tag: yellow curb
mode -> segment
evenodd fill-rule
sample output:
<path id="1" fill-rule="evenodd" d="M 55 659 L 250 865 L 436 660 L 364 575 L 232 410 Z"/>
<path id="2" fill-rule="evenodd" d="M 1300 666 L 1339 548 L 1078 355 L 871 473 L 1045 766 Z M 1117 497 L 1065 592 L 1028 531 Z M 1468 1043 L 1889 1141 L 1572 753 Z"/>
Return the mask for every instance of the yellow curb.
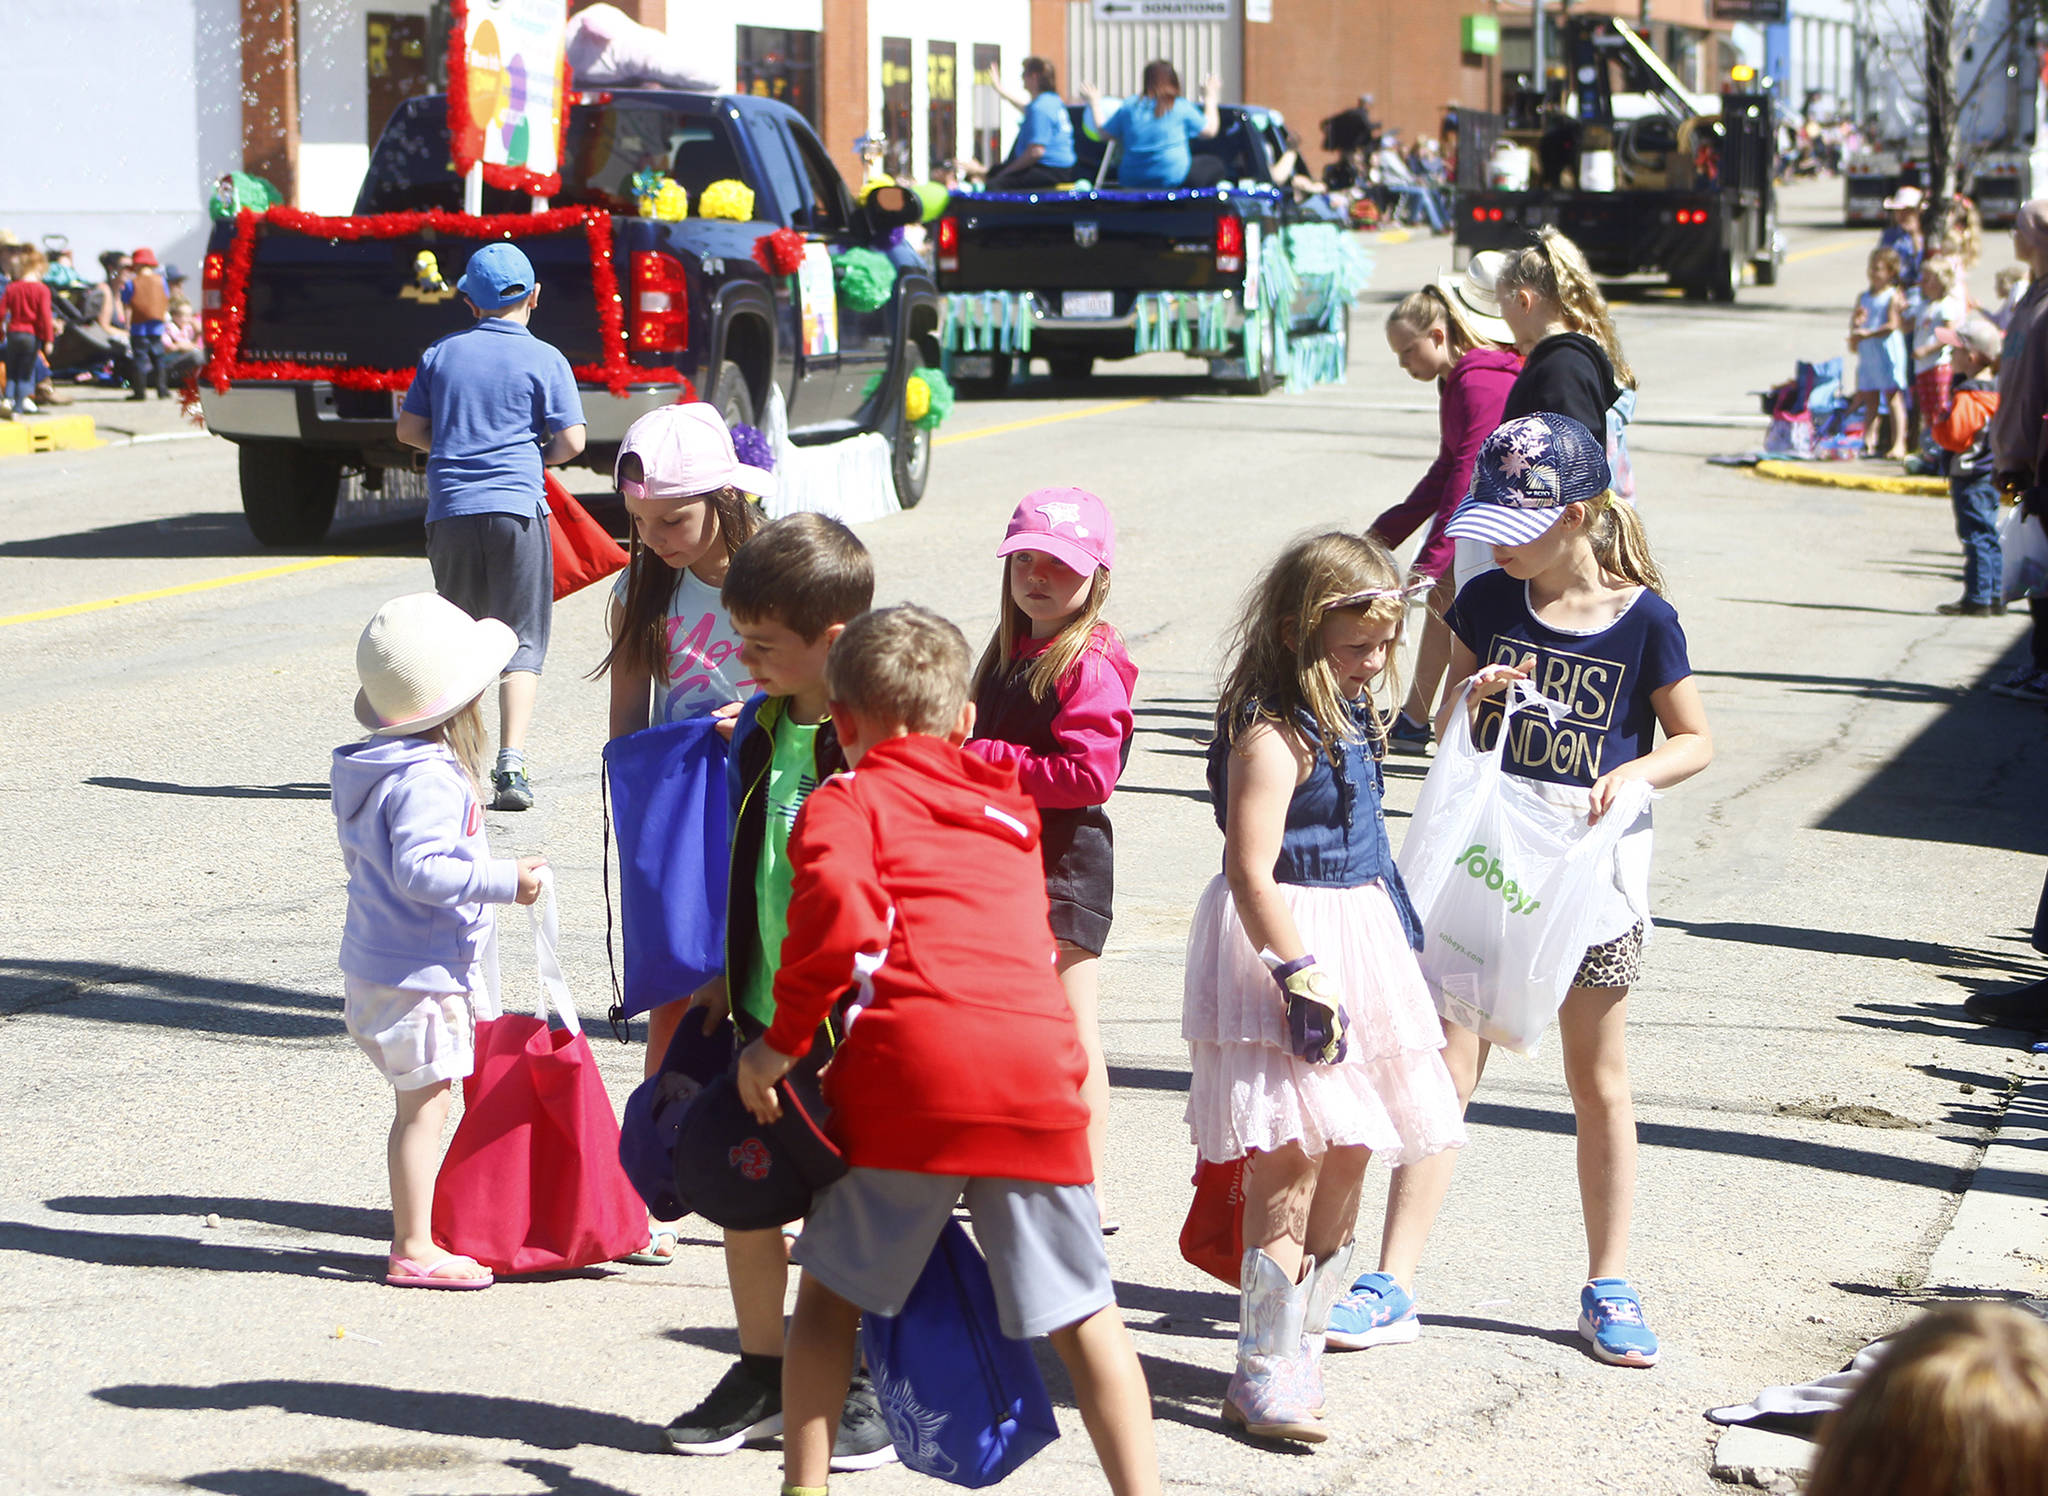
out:
<path id="1" fill-rule="evenodd" d="M 0 456 L 23 455 L 42 452 L 92 449 L 104 444 L 97 438 L 95 424 L 91 416 L 82 414 L 58 416 L 30 416 L 0 424 Z"/>
<path id="2" fill-rule="evenodd" d="M 1840 467 L 1767 460 L 1756 464 L 1752 470 L 1759 477 L 1780 481 L 1842 489 L 1938 497 L 1948 497 L 1949 489 L 1944 478 L 1881 474 L 1855 471 L 1850 463 Z"/>
<path id="3" fill-rule="evenodd" d="M 1380 231 L 1375 236 L 1377 242 L 1382 244 L 1393 245 L 1407 242 L 1414 237 L 1412 231 L 1404 228 L 1398 228 Z"/>

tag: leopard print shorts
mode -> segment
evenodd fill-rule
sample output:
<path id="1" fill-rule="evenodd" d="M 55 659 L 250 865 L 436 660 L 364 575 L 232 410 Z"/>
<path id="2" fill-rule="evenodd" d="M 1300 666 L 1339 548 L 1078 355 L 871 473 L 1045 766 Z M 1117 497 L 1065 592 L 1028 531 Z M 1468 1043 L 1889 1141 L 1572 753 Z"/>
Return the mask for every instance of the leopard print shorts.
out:
<path id="1" fill-rule="evenodd" d="M 1633 928 L 1614 940 L 1588 948 L 1572 983 L 1572 987 L 1605 988 L 1627 988 L 1635 985 L 1641 975 L 1641 956 L 1646 934 L 1644 923 L 1638 922 Z"/>

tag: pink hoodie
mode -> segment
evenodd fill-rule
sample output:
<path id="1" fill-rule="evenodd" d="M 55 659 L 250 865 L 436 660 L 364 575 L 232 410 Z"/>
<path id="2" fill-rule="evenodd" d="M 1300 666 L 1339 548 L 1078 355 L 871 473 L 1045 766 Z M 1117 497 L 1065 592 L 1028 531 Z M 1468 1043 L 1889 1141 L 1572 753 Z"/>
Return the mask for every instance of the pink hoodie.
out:
<path id="1" fill-rule="evenodd" d="M 1461 357 L 1440 385 L 1440 447 L 1436 459 L 1406 499 L 1377 517 L 1370 529 L 1390 546 L 1399 544 L 1433 516 L 1437 522 L 1415 560 L 1414 570 L 1440 578 L 1453 561 L 1455 545 L 1443 527 L 1467 494 L 1476 457 L 1483 440 L 1501 423 L 1502 409 L 1522 367 L 1521 357 L 1511 350 L 1475 349 Z"/>

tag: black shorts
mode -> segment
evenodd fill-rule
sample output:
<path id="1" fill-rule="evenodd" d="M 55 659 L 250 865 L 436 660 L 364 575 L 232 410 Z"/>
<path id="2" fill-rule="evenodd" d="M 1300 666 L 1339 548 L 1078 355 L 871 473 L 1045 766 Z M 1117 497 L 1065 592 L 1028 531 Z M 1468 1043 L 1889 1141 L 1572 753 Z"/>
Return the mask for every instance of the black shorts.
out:
<path id="1" fill-rule="evenodd" d="M 475 617 L 498 619 L 513 629 L 519 644 L 505 671 L 540 674 L 550 639 L 553 592 L 553 561 L 547 516 L 494 513 L 449 516 L 426 526 L 426 548 L 437 593 Z"/>
<path id="2" fill-rule="evenodd" d="M 1093 955 L 1101 955 L 1112 925 L 1114 880 L 1113 830 L 1106 812 L 1101 806 L 1075 810 L 1046 810 L 1041 812 L 1041 845 L 1053 936 Z"/>

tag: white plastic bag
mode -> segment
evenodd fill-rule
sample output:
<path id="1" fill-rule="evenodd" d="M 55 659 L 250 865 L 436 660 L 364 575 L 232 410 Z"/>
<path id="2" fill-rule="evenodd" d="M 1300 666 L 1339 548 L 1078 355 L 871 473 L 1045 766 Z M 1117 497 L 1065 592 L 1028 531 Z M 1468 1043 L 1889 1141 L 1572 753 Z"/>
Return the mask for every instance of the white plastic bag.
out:
<path id="1" fill-rule="evenodd" d="M 1482 753 L 1473 741 L 1467 704 L 1462 692 L 1428 773 L 1398 863 L 1425 932 L 1419 962 L 1443 1016 L 1495 1043 L 1527 1055 L 1556 1016 L 1604 909 L 1611 905 L 1615 846 L 1638 821 L 1652 796 L 1647 782 L 1627 781 L 1598 825 L 1588 825 L 1583 810 L 1551 802 L 1540 788 L 1504 771 L 1505 724 L 1494 749 Z M 1509 687 L 1508 711 L 1528 705 L 1559 719 L 1565 708 L 1518 681 Z"/>
<path id="2" fill-rule="evenodd" d="M 2023 504 L 2006 508 L 2001 516 L 1998 529 L 2002 558 L 2002 587 L 2004 601 L 2011 602 L 2041 594 L 2048 579 L 2048 534 L 2039 520 L 2027 515 Z"/>

